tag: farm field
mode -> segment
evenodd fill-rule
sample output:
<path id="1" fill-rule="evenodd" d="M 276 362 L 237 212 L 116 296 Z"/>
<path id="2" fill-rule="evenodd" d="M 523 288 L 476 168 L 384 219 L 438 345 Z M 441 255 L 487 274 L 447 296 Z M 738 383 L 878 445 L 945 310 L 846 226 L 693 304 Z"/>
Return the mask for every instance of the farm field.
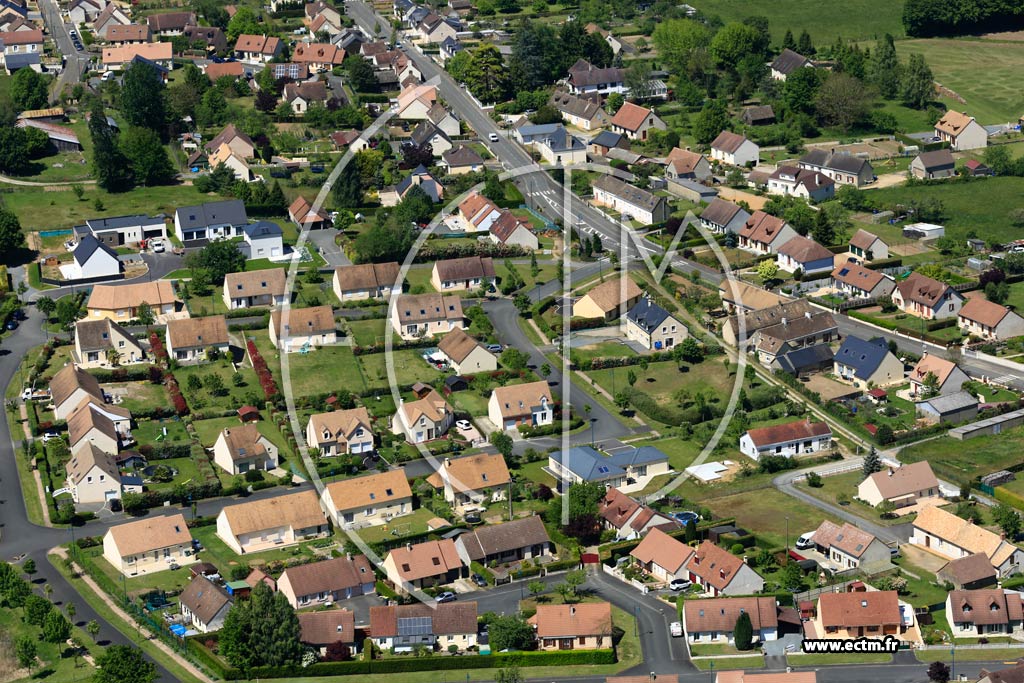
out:
<path id="1" fill-rule="evenodd" d="M 767 540 L 774 546 L 783 547 L 786 542 L 788 524 L 789 538 L 790 544 L 802 534 L 818 527 L 823 519 L 841 523 L 838 519 L 830 515 L 826 515 L 820 510 L 787 495 L 774 488 L 762 488 L 738 494 L 716 498 L 706 501 L 706 505 L 717 515 L 735 517 L 738 526 L 754 531 L 759 538 Z"/>
<path id="2" fill-rule="evenodd" d="M 901 462 L 914 462 L 926 460 L 930 463 L 937 476 L 955 483 L 969 481 L 975 477 L 987 474 L 1021 462 L 1024 458 L 1021 454 L 1024 441 L 1024 429 L 1018 428 L 995 435 L 980 436 L 963 443 L 948 437 L 932 440 L 902 449 L 899 454 Z"/>
<path id="3" fill-rule="evenodd" d="M 803 29 L 808 31 L 816 46 L 831 44 L 838 38 L 858 40 L 873 40 L 887 33 L 898 37 L 904 34 L 901 20 L 903 1 L 885 2 L 877 0 L 854 0 L 848 3 L 829 6 L 829 12 L 820 12 L 820 5 L 794 0 L 782 0 L 772 4 L 770 8 L 757 6 L 743 0 L 710 0 L 697 6 L 703 14 L 710 16 L 718 15 L 725 23 L 734 21 L 739 22 L 754 14 L 770 14 L 770 26 L 773 42 L 780 43 L 787 28 L 797 37 Z"/>

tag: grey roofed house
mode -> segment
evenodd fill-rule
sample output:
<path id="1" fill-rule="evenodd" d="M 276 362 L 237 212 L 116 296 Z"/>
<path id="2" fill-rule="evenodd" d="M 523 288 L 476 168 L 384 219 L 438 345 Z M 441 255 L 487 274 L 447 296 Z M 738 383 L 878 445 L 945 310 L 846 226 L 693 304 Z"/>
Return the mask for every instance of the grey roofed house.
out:
<path id="1" fill-rule="evenodd" d="M 608 130 L 604 130 L 590 140 L 590 145 L 604 147 L 611 149 L 616 148 L 623 144 L 623 140 L 627 140 L 624 135 Z"/>
<path id="2" fill-rule="evenodd" d="M 79 240 L 78 244 L 72 253 L 76 262 L 79 266 L 84 265 L 93 256 L 96 251 L 102 251 L 106 253 L 116 260 L 118 259 L 117 253 L 92 235 L 87 235 Z"/>
<path id="3" fill-rule="evenodd" d="M 242 229 L 245 235 L 250 238 L 262 238 L 274 236 L 282 236 L 283 232 L 280 226 L 276 223 L 269 221 L 259 221 L 255 223 L 245 225 Z"/>
<path id="4" fill-rule="evenodd" d="M 491 257 L 472 256 L 461 258 L 439 260 L 434 263 L 440 282 L 493 278 L 497 275 Z"/>
<path id="5" fill-rule="evenodd" d="M 649 331 L 658 327 L 671 315 L 667 310 L 654 303 L 650 298 L 644 297 L 627 312 L 627 319 L 635 324 L 645 331 Z"/>
<path id="6" fill-rule="evenodd" d="M 638 164 L 644 159 L 643 155 L 621 147 L 613 147 L 608 149 L 605 155 L 608 159 L 612 159 L 624 161 L 631 165 Z"/>
<path id="7" fill-rule="evenodd" d="M 871 377 L 889 354 L 889 349 L 886 340 L 880 337 L 867 341 L 852 335 L 848 335 L 834 357 L 836 361 L 848 367 L 852 368 L 856 377 L 865 380 Z"/>
<path id="8" fill-rule="evenodd" d="M 116 331 L 126 339 L 134 341 L 134 336 L 114 321 L 107 318 L 95 320 L 83 320 L 75 323 L 75 334 L 78 345 L 82 351 L 96 351 L 105 350 L 112 347 L 111 330 Z M 136 341 L 136 346 L 141 348 Z"/>
<path id="9" fill-rule="evenodd" d="M 812 336 L 837 330 L 837 326 L 832 314 L 826 311 L 818 311 L 811 314 L 788 320 L 759 330 L 760 340 L 758 348 L 766 351 L 775 348 L 777 344 Z"/>
<path id="10" fill-rule="evenodd" d="M 460 145 L 442 154 L 442 160 L 451 168 L 456 168 L 470 166 L 478 166 L 483 164 L 483 159 L 475 150 L 470 147 L 464 145 Z"/>
<path id="11" fill-rule="evenodd" d="M 701 221 L 723 228 L 729 224 L 743 209 L 739 205 L 716 197 L 702 212 L 700 216 Z"/>
<path id="12" fill-rule="evenodd" d="M 918 158 L 926 172 L 932 173 L 940 171 L 955 169 L 955 161 L 949 149 L 940 149 L 921 153 Z"/>
<path id="13" fill-rule="evenodd" d="M 143 214 L 135 215 L 106 218 L 96 218 L 86 219 L 85 224 L 91 232 L 101 232 L 109 230 L 113 230 L 140 225 L 144 227 L 155 227 L 164 225 L 164 215 L 160 215 L 151 217 Z"/>
<path id="14" fill-rule="evenodd" d="M 859 174 L 865 165 L 870 165 L 870 161 L 846 152 L 831 152 L 820 148 L 811 150 L 800 159 L 799 164 L 837 170 L 848 173 Z"/>
<path id="15" fill-rule="evenodd" d="M 949 581 L 958 589 L 979 588 L 997 584 L 997 573 L 989 559 L 984 553 L 975 553 L 959 558 L 950 561 L 936 572 L 939 581 Z"/>
<path id="16" fill-rule="evenodd" d="M 387 70 L 376 71 L 375 74 L 378 84 L 383 85 L 398 84 L 398 74 L 388 68 Z"/>
<path id="17" fill-rule="evenodd" d="M 727 153 L 735 153 L 748 139 L 742 135 L 723 130 L 715 139 L 711 144 L 711 148 L 721 150 Z"/>
<path id="18" fill-rule="evenodd" d="M 979 402 L 977 398 L 966 391 L 959 391 L 953 393 L 932 397 L 926 400 L 918 402 L 918 405 L 926 404 L 932 407 L 935 412 L 940 415 L 948 415 L 959 411 L 977 407 Z"/>
<path id="19" fill-rule="evenodd" d="M 176 210 L 176 222 L 180 223 L 182 230 L 188 230 L 208 227 L 212 225 L 231 225 L 240 226 L 248 224 L 248 219 L 244 204 L 240 199 L 211 202 L 199 205 L 180 207 Z"/>
<path id="20" fill-rule="evenodd" d="M 436 135 L 449 142 L 451 141 L 449 136 L 432 122 L 424 120 L 415 128 L 411 134 L 410 139 L 416 146 L 421 148 L 432 141 Z"/>
<path id="21" fill-rule="evenodd" d="M 831 368 L 833 363 L 833 353 L 830 347 L 824 343 L 815 346 L 799 348 L 776 357 L 772 364 L 772 368 L 794 375 L 810 371 Z"/>
<path id="22" fill-rule="evenodd" d="M 231 598 L 225 591 L 212 581 L 202 576 L 195 576 L 179 597 L 179 603 L 195 616 L 196 620 L 205 625 L 209 625 L 214 622 L 220 612 L 231 605 Z"/>
<path id="23" fill-rule="evenodd" d="M 592 119 L 602 108 L 600 104 L 591 100 L 578 97 L 569 93 L 556 91 L 551 96 L 549 103 L 559 111 L 587 120 Z"/>
<path id="24" fill-rule="evenodd" d="M 580 59 L 569 68 L 569 82 L 575 87 L 623 83 L 625 74 L 625 69 L 612 67 L 604 68 L 595 67 L 585 60 Z"/>
<path id="25" fill-rule="evenodd" d="M 482 526 L 458 537 L 457 544 L 463 546 L 471 560 L 478 561 L 494 555 L 501 555 L 520 548 L 542 544 L 550 547 L 551 541 L 541 518 L 536 515 L 500 524 Z"/>
<path id="26" fill-rule="evenodd" d="M 793 72 L 810 64 L 810 60 L 796 52 L 787 48 L 771 63 L 771 69 L 784 75 L 788 75 Z"/>
<path id="27" fill-rule="evenodd" d="M 745 108 L 742 112 L 741 118 L 745 124 L 752 125 L 766 125 L 774 122 L 776 117 L 773 109 L 771 105 L 758 105 Z"/>
<path id="28" fill-rule="evenodd" d="M 618 178 L 610 175 L 602 175 L 593 182 L 592 186 L 607 192 L 626 201 L 631 204 L 653 212 L 665 198 L 654 194 L 643 189 L 632 186 Z"/>
<path id="29" fill-rule="evenodd" d="M 395 186 L 395 190 L 399 197 L 403 197 L 408 190 L 413 184 L 414 177 L 419 176 L 418 186 L 425 192 L 432 202 L 436 203 L 440 201 L 443 193 L 437 181 L 429 172 L 426 167 L 421 164 L 409 175 L 404 178 Z"/>
<path id="30" fill-rule="evenodd" d="M 652 446 L 640 446 L 614 453 L 609 457 L 610 461 L 619 466 L 624 468 L 644 464 L 667 461 L 668 456 L 657 448 Z"/>
<path id="31" fill-rule="evenodd" d="M 40 64 L 40 54 L 37 52 L 32 52 L 28 53 L 14 53 L 5 55 L 4 61 L 7 70 L 10 74 L 19 69 L 27 67 L 32 67 Z"/>

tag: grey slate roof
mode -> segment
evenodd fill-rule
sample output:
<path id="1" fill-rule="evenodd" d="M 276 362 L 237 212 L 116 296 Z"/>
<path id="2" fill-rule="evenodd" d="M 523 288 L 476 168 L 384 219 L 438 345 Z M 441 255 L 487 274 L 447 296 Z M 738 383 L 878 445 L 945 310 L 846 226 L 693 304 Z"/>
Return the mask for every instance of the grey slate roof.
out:
<path id="1" fill-rule="evenodd" d="M 781 73 L 787 75 L 804 66 L 810 61 L 807 58 L 794 51 L 787 48 L 772 62 L 771 67 L 772 69 Z"/>
<path id="2" fill-rule="evenodd" d="M 966 408 L 973 407 L 978 405 L 978 398 L 965 391 L 960 391 L 953 393 L 934 397 L 920 403 L 929 405 L 940 414 L 944 414 Z"/>
<path id="3" fill-rule="evenodd" d="M 700 216 L 701 219 L 714 225 L 723 227 L 729 224 L 742 208 L 736 204 L 716 197 L 702 212 Z"/>
<path id="4" fill-rule="evenodd" d="M 665 320 L 671 316 L 669 312 L 655 303 L 649 298 L 644 297 L 627 312 L 627 319 L 637 325 L 643 330 L 649 332 L 662 324 Z"/>
<path id="5" fill-rule="evenodd" d="M 643 189 L 632 186 L 616 177 L 608 175 L 603 175 L 593 182 L 592 186 L 603 190 L 625 200 L 631 204 L 652 211 L 665 199 Z"/>
<path id="6" fill-rule="evenodd" d="M 779 356 L 774 360 L 780 369 L 790 374 L 798 374 L 804 370 L 817 368 L 826 363 L 831 363 L 833 359 L 833 353 L 828 345 L 823 344 L 800 348 Z"/>
<path id="7" fill-rule="evenodd" d="M 621 142 L 624 135 L 607 130 L 602 132 L 590 140 L 591 145 L 613 148 L 617 147 Z"/>
<path id="8" fill-rule="evenodd" d="M 837 170 L 849 173 L 859 174 L 865 165 L 870 165 L 868 160 L 855 156 L 847 152 L 830 152 L 823 149 L 813 149 L 800 158 L 800 163 L 824 168 Z"/>
<path id="9" fill-rule="evenodd" d="M 250 239 L 256 238 L 257 239 L 278 236 L 282 236 L 283 232 L 279 225 L 270 221 L 259 221 L 252 224 L 248 224 L 243 227 L 244 234 Z"/>
<path id="10" fill-rule="evenodd" d="M 135 215 L 106 218 L 95 218 L 86 220 L 86 225 L 94 232 L 100 232 L 108 230 L 112 230 L 139 225 L 144 226 L 155 226 L 162 225 L 164 221 L 164 215 L 152 217 L 143 214 Z"/>
<path id="11" fill-rule="evenodd" d="M 462 145 L 460 145 L 442 154 L 442 158 L 445 163 L 454 168 L 465 166 L 479 165 L 483 163 L 483 159 L 473 148 Z"/>
<path id="12" fill-rule="evenodd" d="M 940 149 L 921 153 L 918 157 L 926 171 L 933 171 L 951 169 L 955 167 L 955 161 L 951 153 L 948 149 Z"/>
<path id="13" fill-rule="evenodd" d="M 91 235 L 87 235 L 79 241 L 78 245 L 73 252 L 74 259 L 80 266 L 86 263 L 98 250 L 107 253 L 116 260 L 118 259 L 117 253 Z"/>
<path id="14" fill-rule="evenodd" d="M 419 147 L 430 142 L 436 135 L 450 142 L 450 138 L 445 132 L 429 121 L 424 120 L 414 129 L 411 135 L 411 141 Z"/>
<path id="15" fill-rule="evenodd" d="M 183 230 L 190 230 L 217 225 L 227 225 L 241 226 L 248 224 L 248 220 L 243 201 L 235 199 L 207 203 L 200 205 L 181 207 L 176 210 L 176 218 Z"/>
<path id="16" fill-rule="evenodd" d="M 877 369 L 890 352 L 885 339 L 879 338 L 867 341 L 851 335 L 846 337 L 840 348 L 836 353 L 834 359 L 838 362 L 853 369 L 856 376 L 863 380 L 868 379 Z"/>

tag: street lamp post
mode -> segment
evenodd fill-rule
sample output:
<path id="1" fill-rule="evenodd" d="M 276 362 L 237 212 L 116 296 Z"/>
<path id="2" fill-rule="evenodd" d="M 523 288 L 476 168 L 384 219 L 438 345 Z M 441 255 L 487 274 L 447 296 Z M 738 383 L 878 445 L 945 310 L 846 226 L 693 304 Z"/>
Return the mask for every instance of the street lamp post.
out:
<path id="1" fill-rule="evenodd" d="M 786 523 L 786 544 L 785 548 L 788 559 L 789 543 L 789 517 L 787 516 L 785 517 Z"/>
<path id="2" fill-rule="evenodd" d="M 951 648 L 951 655 L 952 659 L 950 676 L 951 680 L 956 680 L 955 669 L 955 641 Z"/>

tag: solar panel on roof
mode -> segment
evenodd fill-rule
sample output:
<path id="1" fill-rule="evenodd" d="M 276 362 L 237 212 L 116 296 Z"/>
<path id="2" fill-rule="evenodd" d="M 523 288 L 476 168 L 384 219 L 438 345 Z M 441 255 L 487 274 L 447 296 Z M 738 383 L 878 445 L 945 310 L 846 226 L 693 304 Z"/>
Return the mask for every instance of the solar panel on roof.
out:
<path id="1" fill-rule="evenodd" d="M 405 617 L 397 619 L 397 628 L 399 636 L 409 636 L 430 635 L 432 632 L 432 617 Z"/>

